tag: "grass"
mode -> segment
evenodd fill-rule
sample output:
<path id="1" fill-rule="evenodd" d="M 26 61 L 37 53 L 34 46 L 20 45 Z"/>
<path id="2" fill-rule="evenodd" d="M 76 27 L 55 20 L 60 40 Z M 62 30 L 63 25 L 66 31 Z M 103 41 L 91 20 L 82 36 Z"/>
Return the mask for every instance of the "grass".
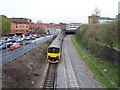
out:
<path id="1" fill-rule="evenodd" d="M 118 43 L 115 45 L 115 49 L 116 48 L 120 50 L 120 43 Z"/>
<path id="2" fill-rule="evenodd" d="M 97 78 L 103 85 L 104 86 L 107 88 L 110 88 L 108 89 L 113 88 L 114 90 L 114 86 L 101 74 L 97 68 L 95 68 L 95 67 L 88 59 L 79 49 L 80 48 L 83 50 L 81 51 L 84 51 L 89 58 L 104 72 L 108 77 L 111 81 L 113 81 L 114 84 L 118 86 L 118 67 L 107 61 L 103 60 L 99 58 L 96 58 L 92 55 L 85 49 L 82 47 L 82 46 L 77 40 L 75 36 L 73 36 L 72 38 L 72 42 L 73 40 L 77 43 L 77 45 L 80 47 L 78 48 L 74 42 L 73 43 L 74 45 L 77 49 L 79 53 L 82 58 L 88 65 L 92 72 L 94 73 L 95 77 L 97 77 Z"/>

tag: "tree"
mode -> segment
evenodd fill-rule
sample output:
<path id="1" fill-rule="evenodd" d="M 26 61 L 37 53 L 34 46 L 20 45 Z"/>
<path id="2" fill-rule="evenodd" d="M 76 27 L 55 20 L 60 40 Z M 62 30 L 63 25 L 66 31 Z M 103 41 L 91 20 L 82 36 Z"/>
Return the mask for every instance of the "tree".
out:
<path id="1" fill-rule="evenodd" d="M 118 36 L 117 38 L 118 34 L 118 26 L 117 21 L 112 21 L 114 22 L 102 24 L 100 27 L 100 31 L 99 29 L 100 33 L 99 31 L 99 37 L 98 37 L 100 42 L 108 46 L 110 46 L 110 48 L 113 48 L 116 44 L 117 42 L 118 44 Z"/>
<path id="2" fill-rule="evenodd" d="M 92 15 L 97 16 L 101 15 L 100 14 L 100 11 L 96 6 L 95 8 Z"/>
<path id="3" fill-rule="evenodd" d="M 36 33 L 41 34 L 45 34 L 45 29 L 41 27 L 39 27 L 36 31 Z"/>
<path id="4" fill-rule="evenodd" d="M 40 20 L 37 21 L 38 25 L 39 24 L 43 22 Z"/>
<path id="5" fill-rule="evenodd" d="M 0 16 L 1 17 L 0 22 L 1 26 L 0 24 L 0 31 L 1 31 L 3 36 L 6 35 L 8 35 L 10 33 L 11 29 L 11 20 L 7 18 L 8 17 L 1 15 L 3 16 Z"/>
<path id="6" fill-rule="evenodd" d="M 99 20 L 100 16 L 99 17 L 100 13 L 100 10 L 99 12 L 98 8 L 95 8 L 92 15 L 90 16 L 90 20 L 91 20 L 90 24 L 95 24 L 93 25 L 98 24 L 99 24 Z"/>

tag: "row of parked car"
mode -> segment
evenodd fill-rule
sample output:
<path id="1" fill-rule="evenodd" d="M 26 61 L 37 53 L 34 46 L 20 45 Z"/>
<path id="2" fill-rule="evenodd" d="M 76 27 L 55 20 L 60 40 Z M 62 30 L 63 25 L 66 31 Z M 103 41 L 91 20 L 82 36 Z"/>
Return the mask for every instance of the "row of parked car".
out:
<path id="1" fill-rule="evenodd" d="M 0 40 L 0 50 L 3 50 L 9 48 L 10 50 L 14 50 L 20 48 L 24 45 L 26 45 L 32 43 L 32 40 L 36 40 L 34 39 L 42 37 L 38 34 L 31 34 L 33 35 L 26 36 L 24 35 L 20 36 L 16 36 L 2 37 Z"/>

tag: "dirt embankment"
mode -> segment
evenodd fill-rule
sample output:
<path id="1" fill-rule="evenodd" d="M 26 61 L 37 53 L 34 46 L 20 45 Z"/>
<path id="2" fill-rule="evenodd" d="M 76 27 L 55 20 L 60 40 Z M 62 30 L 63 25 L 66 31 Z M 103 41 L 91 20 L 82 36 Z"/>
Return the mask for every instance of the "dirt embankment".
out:
<path id="1" fill-rule="evenodd" d="M 5 88 L 34 88 L 34 85 L 39 78 L 40 77 L 42 76 L 44 70 L 43 66 L 44 68 L 46 61 L 46 54 L 47 46 L 51 43 L 49 42 L 39 47 L 32 50 L 19 58 L 15 60 L 11 63 L 9 63 L 3 66 L 2 69 L 2 87 Z"/>

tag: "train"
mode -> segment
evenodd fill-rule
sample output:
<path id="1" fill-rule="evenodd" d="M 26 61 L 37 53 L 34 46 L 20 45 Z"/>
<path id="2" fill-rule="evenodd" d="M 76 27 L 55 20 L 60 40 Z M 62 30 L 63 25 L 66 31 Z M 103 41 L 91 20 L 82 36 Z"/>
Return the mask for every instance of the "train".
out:
<path id="1" fill-rule="evenodd" d="M 47 61 L 50 63 L 58 63 L 60 59 L 61 55 L 62 45 L 62 43 L 64 36 L 62 33 L 58 35 L 49 46 L 47 50 Z"/>

